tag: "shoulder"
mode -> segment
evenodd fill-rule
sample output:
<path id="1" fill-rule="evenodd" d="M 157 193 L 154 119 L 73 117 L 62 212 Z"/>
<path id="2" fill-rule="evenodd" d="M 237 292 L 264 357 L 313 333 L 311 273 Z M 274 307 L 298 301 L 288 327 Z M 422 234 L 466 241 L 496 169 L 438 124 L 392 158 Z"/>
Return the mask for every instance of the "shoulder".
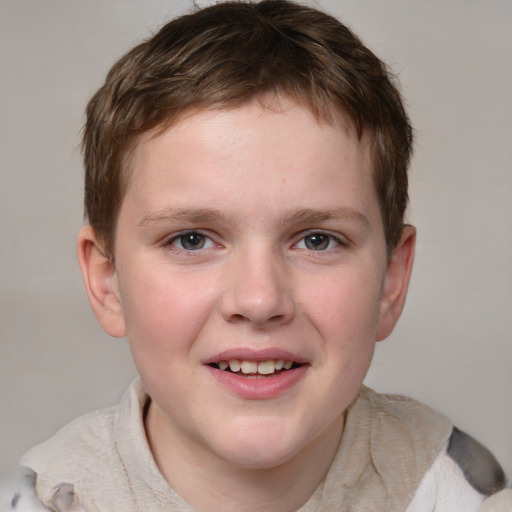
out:
<path id="1" fill-rule="evenodd" d="M 422 403 L 410 398 L 398 395 L 380 394 L 364 387 L 360 396 L 371 405 L 373 421 L 377 427 L 373 429 L 373 462 L 381 475 L 385 475 L 390 466 L 389 475 L 410 481 L 413 474 L 414 492 L 407 512 L 473 512 L 484 509 L 482 504 L 498 498 L 497 491 L 502 501 L 510 498 L 506 491 L 501 491 L 505 485 L 505 474 L 493 454 L 477 441 L 453 425 L 446 417 Z M 506 502 L 512 512 L 512 506 Z"/>
<path id="2" fill-rule="evenodd" d="M 37 497 L 48 507 L 55 498 L 55 491 L 63 484 L 71 484 L 78 499 L 86 504 L 88 510 L 108 510 L 115 493 L 117 498 L 129 500 L 129 493 L 123 492 L 130 488 L 129 479 L 119 446 L 120 441 L 131 446 L 143 436 L 143 407 L 145 396 L 139 382 L 135 381 L 129 388 L 122 400 L 120 405 L 88 413 L 74 420 L 59 430 L 53 437 L 29 450 L 20 460 L 20 465 L 35 473 Z"/>
<path id="3" fill-rule="evenodd" d="M 92 458 L 97 463 L 97 459 L 108 458 L 114 445 L 113 432 L 113 422 L 117 408 L 110 408 L 92 412 L 75 419 L 60 429 L 53 437 L 29 450 L 20 460 L 21 465 L 32 468 L 38 474 L 45 472 L 61 472 L 65 475 L 73 471 L 79 461 L 79 467 L 87 468 Z"/>
<path id="4" fill-rule="evenodd" d="M 32 448 L 21 459 L 18 474 L 12 476 L 11 481 L 7 482 L 2 490 L 0 498 L 0 511 L 27 511 L 72 510 L 78 512 L 83 510 L 75 501 L 75 490 L 82 496 L 87 495 L 87 488 L 93 487 L 98 479 L 106 479 L 111 470 L 114 447 L 112 432 L 113 419 L 117 408 L 111 408 L 87 414 L 73 421 L 62 428 L 50 439 Z"/>
<path id="5" fill-rule="evenodd" d="M 79 496 L 88 496 L 96 486 L 98 481 L 111 480 L 116 467 L 120 467 L 113 432 L 113 425 L 117 408 L 110 408 L 89 413 L 74 420 L 59 430 L 53 437 L 29 450 L 20 460 L 21 466 L 34 473 L 34 477 L 38 497 L 46 504 L 52 503 L 56 488 L 65 483 L 71 483 Z"/>
<path id="6" fill-rule="evenodd" d="M 446 417 L 421 403 L 403 396 L 379 394 L 364 386 L 356 399 L 347 411 L 344 430 L 339 448 L 326 480 L 324 501 L 330 503 L 343 503 L 359 510 L 404 510 L 411 501 L 422 480 L 449 439 L 452 429 L 452 424 Z"/>
<path id="7" fill-rule="evenodd" d="M 374 414 L 385 416 L 389 418 L 394 418 L 397 422 L 401 422 L 408 425 L 415 425 L 418 423 L 442 423 L 450 426 L 451 432 L 451 423 L 445 416 L 423 403 L 407 396 L 396 394 L 389 394 L 379 393 L 363 385 L 360 395 L 367 399 L 371 404 Z"/>
<path id="8" fill-rule="evenodd" d="M 413 499 L 406 512 L 422 512 L 427 509 L 436 512 L 475 512 L 481 508 L 488 497 L 503 489 L 505 485 L 505 476 L 503 470 L 491 452 L 469 435 L 454 427 L 449 440 L 428 471 L 419 486 Z"/>
<path id="9" fill-rule="evenodd" d="M 378 393 L 364 386 L 361 392 L 361 398 L 369 403 L 373 425 L 373 435 L 374 445 L 387 446 L 391 445 L 405 452 L 418 454 L 418 462 L 422 459 L 434 460 L 451 436 L 453 427 L 451 422 L 447 417 L 424 404 L 416 400 L 402 395 Z"/>

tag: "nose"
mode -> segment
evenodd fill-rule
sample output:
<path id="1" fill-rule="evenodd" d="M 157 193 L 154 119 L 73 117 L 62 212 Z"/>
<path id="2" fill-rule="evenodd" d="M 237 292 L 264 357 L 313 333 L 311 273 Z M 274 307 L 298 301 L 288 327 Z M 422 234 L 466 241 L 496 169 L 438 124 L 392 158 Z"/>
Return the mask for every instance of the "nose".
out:
<path id="1" fill-rule="evenodd" d="M 282 258 L 275 255 L 271 250 L 260 249 L 245 252 L 236 256 L 226 270 L 225 281 L 226 287 L 222 298 L 221 309 L 223 318 L 229 323 L 249 323 L 260 328 L 265 328 L 275 325 L 281 325 L 290 322 L 295 313 L 295 303 L 293 298 L 291 277 L 286 269 L 286 265 Z"/>

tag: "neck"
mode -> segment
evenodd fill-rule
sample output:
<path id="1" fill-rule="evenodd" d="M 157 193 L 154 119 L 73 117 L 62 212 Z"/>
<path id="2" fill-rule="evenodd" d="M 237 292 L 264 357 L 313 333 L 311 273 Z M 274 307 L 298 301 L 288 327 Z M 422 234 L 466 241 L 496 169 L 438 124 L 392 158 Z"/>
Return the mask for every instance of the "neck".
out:
<path id="1" fill-rule="evenodd" d="M 319 435 L 290 459 L 276 466 L 268 468 L 248 468 L 233 464 L 219 457 L 214 457 L 205 447 L 200 454 L 196 443 L 192 449 L 188 442 L 176 442 L 176 437 L 163 429 L 155 405 L 151 404 L 146 419 L 146 430 L 149 443 L 156 462 L 163 476 L 172 488 L 186 501 L 203 512 L 222 510 L 226 512 L 293 512 L 299 509 L 313 494 L 326 474 L 337 450 L 343 429 L 344 417 L 338 417 Z"/>

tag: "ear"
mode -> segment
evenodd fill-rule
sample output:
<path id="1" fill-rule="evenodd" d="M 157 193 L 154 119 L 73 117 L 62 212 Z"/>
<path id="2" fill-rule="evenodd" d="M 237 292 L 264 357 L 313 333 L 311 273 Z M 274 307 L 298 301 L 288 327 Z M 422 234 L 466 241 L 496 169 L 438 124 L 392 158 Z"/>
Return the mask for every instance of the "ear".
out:
<path id="1" fill-rule="evenodd" d="M 107 255 L 103 245 L 98 239 L 92 227 L 86 224 L 80 231 L 78 238 L 78 259 L 83 279 L 90 304 L 100 324 L 108 335 L 119 338 L 126 336 L 126 331 L 117 281 L 117 277 L 114 263 Z"/>
<path id="2" fill-rule="evenodd" d="M 379 322 L 377 332 L 377 341 L 381 341 L 390 335 L 402 312 L 404 306 L 413 265 L 416 236 L 416 230 L 412 225 L 405 226 L 400 240 L 393 252 L 391 257 L 388 262 L 383 288 L 380 307 Z"/>

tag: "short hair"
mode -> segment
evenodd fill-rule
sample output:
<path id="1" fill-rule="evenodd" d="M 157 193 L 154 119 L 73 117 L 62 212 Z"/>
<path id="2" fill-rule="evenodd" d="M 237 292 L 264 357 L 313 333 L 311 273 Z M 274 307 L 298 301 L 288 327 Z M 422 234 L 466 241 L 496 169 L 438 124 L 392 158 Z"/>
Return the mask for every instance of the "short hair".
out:
<path id="1" fill-rule="evenodd" d="M 116 223 L 128 179 L 126 170 L 130 153 L 140 136 L 150 130 L 167 127 L 188 109 L 195 108 L 233 108 L 268 94 L 281 94 L 306 107 L 322 122 L 333 123 L 335 115 L 340 113 L 353 124 L 360 138 L 365 131 L 369 136 L 373 179 L 382 215 L 388 253 L 394 248 L 401 237 L 408 198 L 408 169 L 412 148 L 412 129 L 399 92 L 396 78 L 388 70 L 385 64 L 368 49 L 350 29 L 331 16 L 316 9 L 286 0 L 264 0 L 260 2 L 232 1 L 220 3 L 177 18 L 164 25 L 155 35 L 134 48 L 117 61 L 108 74 L 105 82 L 88 103 L 82 145 L 85 169 L 85 216 L 103 243 L 108 254 L 113 259 Z"/>

